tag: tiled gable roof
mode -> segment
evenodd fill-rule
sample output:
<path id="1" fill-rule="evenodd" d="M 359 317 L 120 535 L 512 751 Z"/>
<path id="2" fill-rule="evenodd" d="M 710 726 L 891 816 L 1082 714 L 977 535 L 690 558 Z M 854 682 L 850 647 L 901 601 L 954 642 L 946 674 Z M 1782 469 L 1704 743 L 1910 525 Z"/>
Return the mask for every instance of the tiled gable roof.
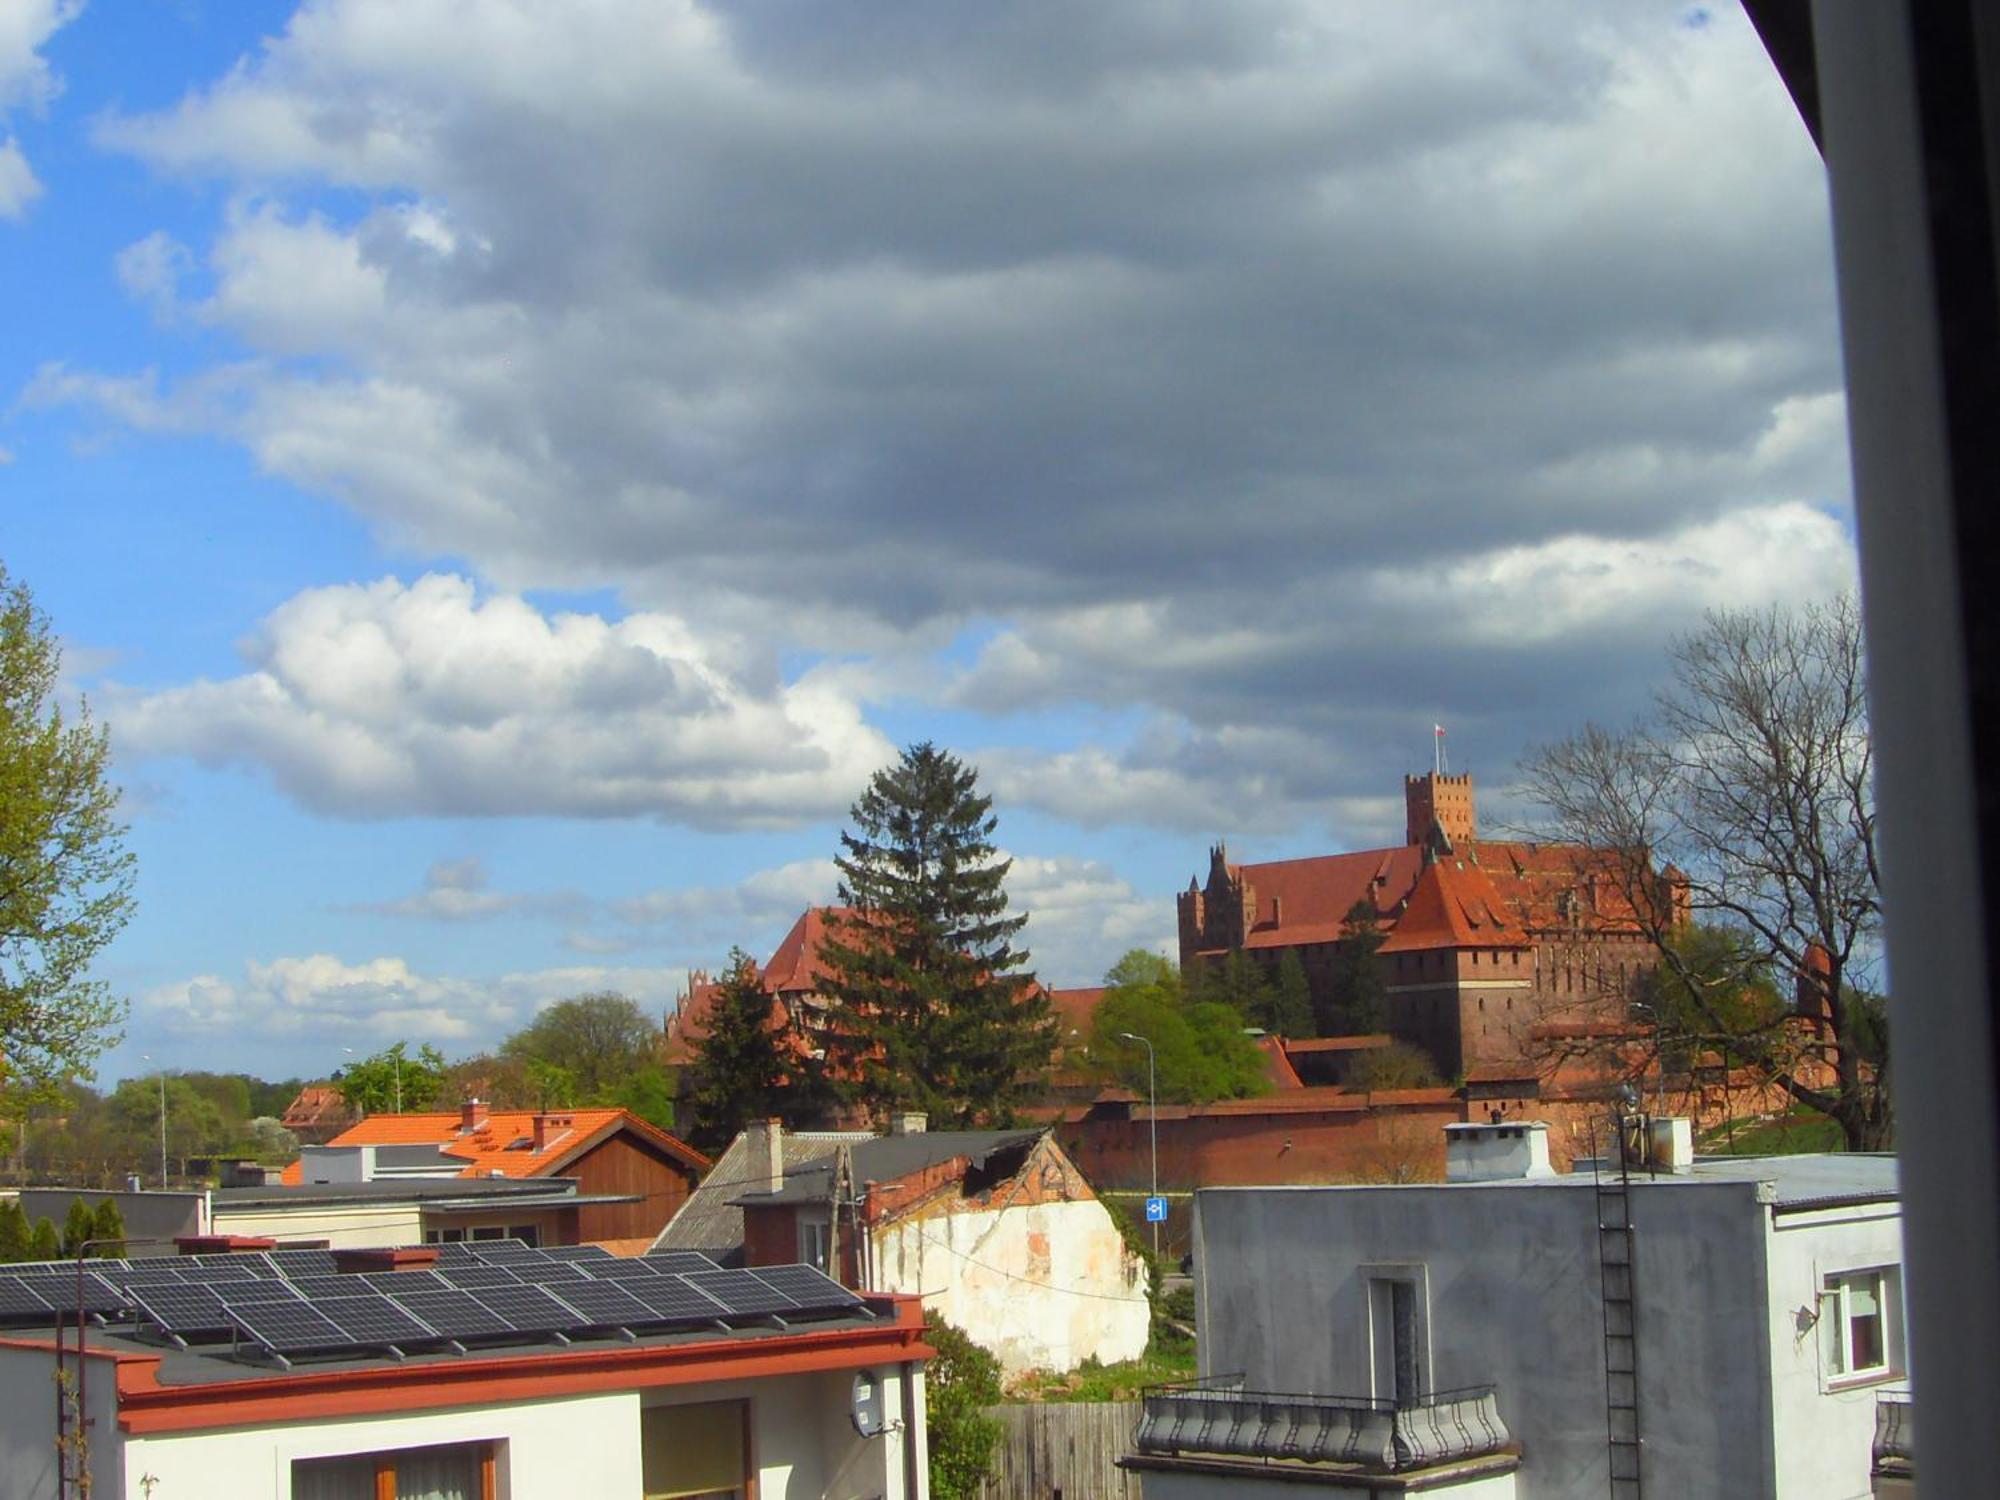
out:
<path id="1" fill-rule="evenodd" d="M 458 1176 L 526 1178 L 554 1174 L 585 1149 L 618 1130 L 628 1131 L 693 1169 L 705 1170 L 710 1164 L 707 1158 L 678 1138 L 621 1108 L 547 1110 L 550 1125 L 541 1151 L 534 1150 L 535 1120 L 541 1112 L 529 1110 L 495 1110 L 487 1112 L 481 1126 L 467 1133 L 460 1111 L 373 1115 L 354 1124 L 328 1142 L 333 1146 L 434 1145 L 446 1156 L 465 1162 Z M 294 1185 L 304 1180 L 300 1162 L 287 1167 L 283 1180 Z"/>
<path id="2" fill-rule="evenodd" d="M 1434 948 L 1529 947 L 1528 935 L 1480 866 L 1453 856 L 1443 856 L 1426 866 L 1411 892 L 1407 904 L 1379 951 L 1386 953 Z"/>

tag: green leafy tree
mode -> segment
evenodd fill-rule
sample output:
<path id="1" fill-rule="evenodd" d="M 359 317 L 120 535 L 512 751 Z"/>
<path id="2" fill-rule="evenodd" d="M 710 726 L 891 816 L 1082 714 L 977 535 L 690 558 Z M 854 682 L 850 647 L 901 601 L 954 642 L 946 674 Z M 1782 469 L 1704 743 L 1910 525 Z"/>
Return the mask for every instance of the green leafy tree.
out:
<path id="1" fill-rule="evenodd" d="M 609 1102 L 664 1130 L 675 1130 L 677 1115 L 674 1080 L 668 1070 L 656 1063 L 649 1063 L 626 1077 L 612 1090 Z"/>
<path id="2" fill-rule="evenodd" d="M 755 961 L 739 948 L 732 950 L 711 1007 L 707 1033 L 701 1040 L 683 1082 L 681 1098 L 692 1142 L 711 1151 L 726 1145 L 749 1122 L 784 1115 L 796 1107 L 788 1087 L 794 1068 L 772 1023 L 773 1000 L 762 984 Z"/>
<path id="3" fill-rule="evenodd" d="M 445 1079 L 445 1063 L 437 1049 L 427 1044 L 420 1048 L 416 1059 L 407 1057 L 407 1043 L 399 1042 L 336 1073 L 333 1082 L 347 1106 L 363 1115 L 396 1111 L 414 1113 L 430 1109 L 441 1095 Z"/>
<path id="4" fill-rule="evenodd" d="M 607 991 L 587 993 L 559 1001 L 540 1011 L 529 1025 L 506 1039 L 501 1048 L 502 1057 L 548 1065 L 564 1070 L 573 1081 L 578 1100 L 589 1103 L 602 1103 L 625 1077 L 656 1059 L 661 1038 L 659 1026 L 627 996 Z"/>
<path id="5" fill-rule="evenodd" d="M 1127 1033 L 1153 1042 L 1157 1096 L 1162 1102 L 1197 1103 L 1222 1098 L 1252 1097 L 1268 1090 L 1263 1053 L 1244 1029 L 1244 1018 L 1226 1002 L 1188 998 L 1175 965 L 1156 954 L 1133 949 L 1106 974 L 1106 991 L 1093 1014 L 1090 1054 L 1101 1072 L 1143 1097 L 1148 1089 L 1148 1056 L 1144 1045 L 1127 1039 Z"/>
<path id="6" fill-rule="evenodd" d="M 0 1203 L 0 1263 L 13 1263 L 25 1260 L 29 1257 L 32 1232 L 26 1216 L 17 1199 L 9 1199 Z"/>
<path id="7" fill-rule="evenodd" d="M 1305 1038 L 1317 1035 L 1317 1025 L 1313 1010 L 1310 986 L 1303 962 L 1297 950 L 1287 948 L 1278 962 L 1266 1030 L 1285 1038 Z"/>
<path id="8" fill-rule="evenodd" d="M 823 954 L 831 1000 L 827 1048 L 830 1073 L 853 1099 L 879 1117 L 900 1109 L 922 1109 L 942 1124 L 1006 1123 L 1035 1087 L 1054 1050 L 1056 1027 L 1048 997 L 1023 971 L 1029 955 L 1012 945 L 1027 917 L 1011 915 L 1003 883 L 1012 862 L 998 855 L 990 797 L 978 794 L 976 770 L 927 742 L 907 748 L 897 763 L 878 772 L 850 812 L 853 829 L 842 833 L 840 898 L 848 912 L 832 921 Z"/>
<path id="9" fill-rule="evenodd" d="M 134 860 L 122 845 L 125 830 L 114 818 L 120 792 L 111 781 L 108 739 L 81 705 L 72 720 L 54 701 L 62 656 L 48 622 L 27 591 L 0 567 L 0 1089 L 17 1096 L 43 1097 L 68 1077 L 89 1076 L 96 1058 L 120 1036 L 125 1007 L 102 982 L 88 978 L 91 962 L 123 927 L 131 914 Z"/>
<path id="10" fill-rule="evenodd" d="M 95 1211 L 92 1237 L 103 1243 L 96 1253 L 103 1258 L 119 1258 L 123 1253 L 127 1231 L 116 1199 L 107 1198 L 100 1203 Z"/>
<path id="11" fill-rule="evenodd" d="M 1387 983 L 1378 954 L 1386 935 L 1372 899 L 1359 899 L 1344 916 L 1342 934 L 1334 944 L 1326 993 L 1317 1019 L 1321 1036 L 1370 1035 L 1387 1029 Z"/>
<path id="12" fill-rule="evenodd" d="M 1241 1024 L 1271 1028 L 1266 1025 L 1276 1006 L 1276 990 L 1270 970 L 1247 952 L 1237 948 L 1221 959 L 1200 964 L 1188 978 L 1188 992 L 1198 1002 L 1226 1005 L 1236 1012 Z"/>
<path id="13" fill-rule="evenodd" d="M 61 1259 L 61 1239 L 58 1229 L 51 1219 L 44 1217 L 36 1221 L 29 1243 L 29 1259 L 37 1261 L 48 1261 Z"/>
<path id="14" fill-rule="evenodd" d="M 996 1358 L 934 1310 L 926 1312 L 924 1339 L 937 1353 L 925 1366 L 926 1423 L 928 1439 L 930 1492 L 935 1500 L 970 1500 L 990 1471 L 1003 1428 L 986 1410 L 1002 1400 L 1001 1371 Z"/>
<path id="15" fill-rule="evenodd" d="M 1366 1050 L 1356 1059 L 1348 1073 L 1346 1086 L 1353 1091 L 1377 1091 L 1442 1087 L 1443 1082 L 1430 1055 L 1421 1048 L 1396 1041 L 1384 1047 Z"/>

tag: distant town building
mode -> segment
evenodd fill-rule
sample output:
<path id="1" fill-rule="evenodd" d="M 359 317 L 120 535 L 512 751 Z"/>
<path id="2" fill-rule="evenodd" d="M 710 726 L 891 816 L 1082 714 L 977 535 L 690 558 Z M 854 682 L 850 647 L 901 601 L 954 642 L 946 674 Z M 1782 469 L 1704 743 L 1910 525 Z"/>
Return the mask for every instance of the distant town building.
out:
<path id="1" fill-rule="evenodd" d="M 707 1180 L 660 1235 L 656 1249 L 698 1250 L 731 1265 L 757 1266 L 798 1261 L 816 1265 L 857 1291 L 914 1293 L 998 1357 L 1006 1371 L 1069 1370 L 1090 1359 L 1111 1363 L 1143 1354 L 1151 1331 L 1146 1272 L 1084 1176 L 1045 1129 L 929 1132 L 922 1115 L 897 1116 L 889 1134 L 786 1132 L 778 1121 L 760 1123 L 736 1137 Z"/>
<path id="2" fill-rule="evenodd" d="M 354 1119 L 355 1115 L 335 1087 L 323 1084 L 311 1084 L 304 1086 L 287 1107 L 279 1122 L 302 1143 L 319 1144 L 330 1139 Z"/>
<path id="3" fill-rule="evenodd" d="M 672 1135 L 624 1109 L 494 1110 L 473 1099 L 456 1111 L 374 1115 L 353 1124 L 322 1147 L 307 1147 L 283 1175 L 285 1185 L 349 1185 L 390 1178 L 574 1179 L 580 1202 L 574 1209 L 576 1237 L 593 1242 L 652 1236 L 678 1210 L 710 1163 L 706 1156 Z"/>
<path id="4" fill-rule="evenodd" d="M 1232 864 L 1224 844 L 1213 846 L 1206 880 L 1193 879 L 1177 899 L 1180 960 L 1186 972 L 1242 951 L 1273 967 L 1289 952 L 1298 954 L 1316 1005 L 1330 998 L 1334 953 L 1350 911 L 1364 902 L 1386 933 L 1379 957 L 1387 984 L 1390 1032 L 1429 1053 L 1445 1079 L 1506 1080 L 1534 1076 L 1547 1055 L 1538 1027 L 1625 1018 L 1631 985 L 1654 965 L 1650 947 L 1604 856 L 1580 847 L 1479 839 L 1472 777 L 1429 772 L 1405 778 L 1406 838 L 1401 846 L 1266 863 Z M 1685 906 L 1683 883 L 1671 866 L 1658 873 L 1662 900 Z"/>
<path id="5" fill-rule="evenodd" d="M 1628 1182 L 1615 1166 L 1556 1175 L 1540 1124 L 1517 1121 L 1449 1127 L 1447 1183 L 1412 1187 L 1208 1188 L 1196 1194 L 1195 1253 L 1201 1369 L 1252 1392 L 1334 1393 L 1401 1412 L 1477 1400 L 1452 1430 L 1477 1433 L 1488 1406 L 1519 1453 L 1518 1494 L 1537 1500 L 1589 1500 L 1641 1491 L 1610 1482 L 1637 1473 L 1646 1495 L 1860 1497 L 1870 1494 L 1871 1472 L 1896 1461 L 1896 1440 L 1878 1438 L 1878 1406 L 1893 1406 L 1907 1376 L 1902 1229 L 1895 1158 L 1884 1155 L 1694 1158 L 1688 1121 L 1657 1120 L 1629 1128 L 1634 1165 Z"/>

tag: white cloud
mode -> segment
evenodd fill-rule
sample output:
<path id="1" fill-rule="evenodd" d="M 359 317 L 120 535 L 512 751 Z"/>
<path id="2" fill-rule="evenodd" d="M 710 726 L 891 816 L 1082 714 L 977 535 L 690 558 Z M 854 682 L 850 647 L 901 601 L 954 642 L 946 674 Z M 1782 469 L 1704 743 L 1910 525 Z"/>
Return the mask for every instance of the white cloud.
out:
<path id="1" fill-rule="evenodd" d="M 474 855 L 458 859 L 435 861 L 426 872 L 420 892 L 390 900 L 357 904 L 349 909 L 383 915 L 447 922 L 476 921 L 511 915 L 576 916 L 586 905 L 578 894 L 507 891 L 493 890 L 483 861 Z"/>
<path id="2" fill-rule="evenodd" d="M 60 92 L 62 81 L 39 52 L 51 35 L 82 12 L 81 0 L 5 0 L 0 5 L 0 128 L 6 125 L 9 113 L 20 108 L 39 113 Z M 0 133 L 0 218 L 18 218 L 42 192 L 42 187 L 14 137 Z"/>
<path id="3" fill-rule="evenodd" d="M 1091 986 L 1126 952 L 1136 947 L 1173 954 L 1176 940 L 1172 897 L 1146 897 L 1102 862 L 1068 856 L 1015 856 L 1006 886 L 1012 909 L 1030 915 L 1022 940 L 1042 981 L 1052 987 Z"/>
<path id="4" fill-rule="evenodd" d="M 250 671 L 151 693 L 107 691 L 104 710 L 123 753 L 189 755 L 206 764 L 245 764 L 266 770 L 287 792 L 320 811 L 349 818 L 412 814 L 650 816 L 706 828 L 776 826 L 837 813 L 893 751 L 862 719 L 859 706 L 809 673 L 788 682 L 745 675 L 754 665 L 667 614 L 633 614 L 620 621 L 573 613 L 545 615 L 517 596 L 478 597 L 469 580 L 434 573 L 407 585 L 395 580 L 306 591 L 273 612 L 246 648 Z"/>
<path id="5" fill-rule="evenodd" d="M 617 990 L 656 1014 L 685 985 L 685 970 L 582 966 L 519 972 L 486 979 L 420 974 L 397 956 L 352 963 L 324 953 L 247 963 L 240 979 L 208 974 L 156 987 L 138 998 L 135 1020 L 150 1029 L 193 1038 L 256 1032 L 286 1041 L 300 1038 L 370 1050 L 398 1039 L 436 1044 L 450 1056 L 490 1049 L 547 1003 L 590 990 Z"/>
<path id="6" fill-rule="evenodd" d="M 611 903 L 611 911 L 621 922 L 638 927 L 675 926 L 702 931 L 726 924 L 766 926 L 777 920 L 787 924 L 809 906 L 826 904 L 834 900 L 839 877 L 831 859 L 806 859 L 752 874 L 736 886 L 660 889 Z"/>

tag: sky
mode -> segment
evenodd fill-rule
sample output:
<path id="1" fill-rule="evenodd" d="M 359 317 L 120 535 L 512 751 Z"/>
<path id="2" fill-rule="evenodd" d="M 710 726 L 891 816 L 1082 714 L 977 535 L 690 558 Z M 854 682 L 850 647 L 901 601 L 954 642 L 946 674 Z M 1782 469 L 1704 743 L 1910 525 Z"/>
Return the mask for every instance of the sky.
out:
<path id="1" fill-rule="evenodd" d="M 1508 791 L 1524 748 L 1643 712 L 1671 640 L 1712 608 L 1819 599 L 1853 587 L 1855 564 L 1824 173 L 1746 19 L 1730 5 L 1247 0 L 1226 4 L 587 0 L 409 6 L 401 0 L 0 0 L 0 560 L 48 613 L 65 649 L 65 684 L 109 730 L 138 872 L 136 915 L 96 967 L 132 1009 L 105 1079 L 176 1066 L 313 1077 L 401 1038 L 471 1055 L 566 994 L 617 988 L 656 1012 L 737 944 L 764 958 L 807 903 L 829 900 L 846 809 L 902 745 L 930 738 L 978 766 L 1042 978 L 1087 985 L 1134 945 L 1172 950 L 1173 897 L 1225 838 L 1233 858 L 1284 858 L 1400 839 L 1402 773 L 1429 765 L 1436 723 L 1490 824 L 1531 815 Z"/>

